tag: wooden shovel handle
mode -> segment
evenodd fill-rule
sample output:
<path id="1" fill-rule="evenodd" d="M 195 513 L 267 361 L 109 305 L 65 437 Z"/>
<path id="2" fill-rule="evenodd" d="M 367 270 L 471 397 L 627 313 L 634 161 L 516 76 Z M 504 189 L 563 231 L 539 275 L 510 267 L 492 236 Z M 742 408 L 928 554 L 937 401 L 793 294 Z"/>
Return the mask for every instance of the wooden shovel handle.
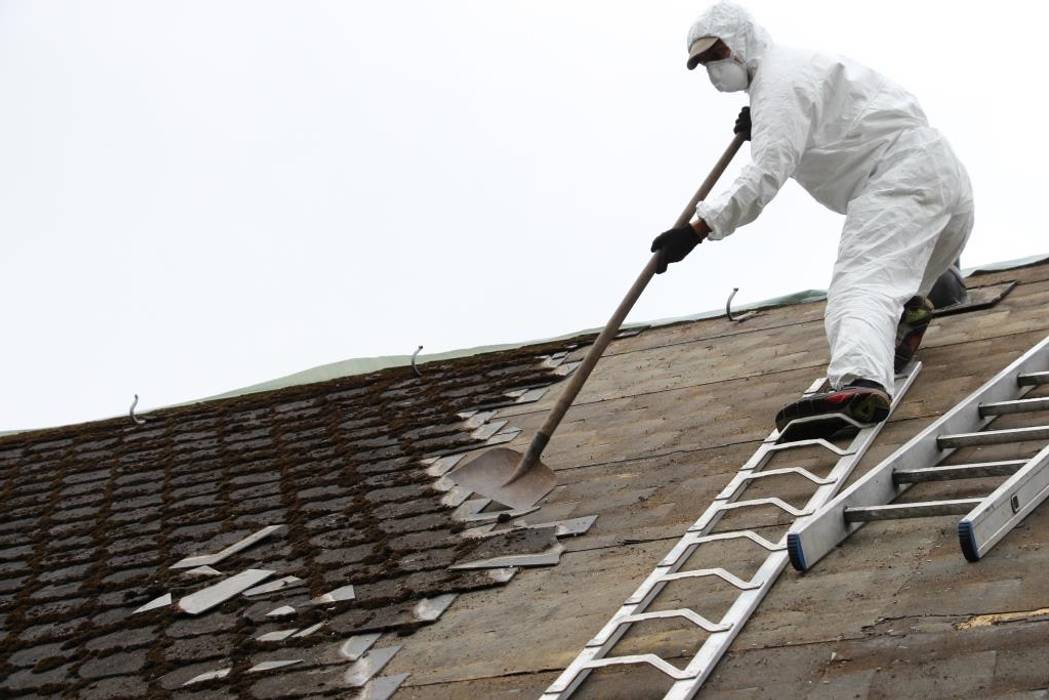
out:
<path id="1" fill-rule="evenodd" d="M 564 391 L 557 401 L 540 429 L 533 439 L 507 483 L 511 483 L 531 468 L 538 460 L 543 450 L 605 350 L 620 328 L 625 318 L 659 267 L 661 252 L 656 252 L 650 259 L 602 331 L 589 349 L 581 365 L 576 369 Z M 696 205 L 707 196 L 745 140 L 743 134 L 737 134 L 676 221 L 674 227 L 679 228 L 688 224 L 694 213 Z"/>

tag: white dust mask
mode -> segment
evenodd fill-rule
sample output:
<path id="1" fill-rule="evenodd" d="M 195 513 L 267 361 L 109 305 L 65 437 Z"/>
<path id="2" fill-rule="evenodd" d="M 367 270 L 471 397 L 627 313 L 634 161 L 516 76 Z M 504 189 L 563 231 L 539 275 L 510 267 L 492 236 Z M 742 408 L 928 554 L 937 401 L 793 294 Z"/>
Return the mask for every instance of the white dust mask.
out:
<path id="1" fill-rule="evenodd" d="M 711 82 L 718 91 L 725 92 L 735 92 L 744 90 L 748 87 L 749 79 L 746 67 L 731 57 L 705 64 Z"/>

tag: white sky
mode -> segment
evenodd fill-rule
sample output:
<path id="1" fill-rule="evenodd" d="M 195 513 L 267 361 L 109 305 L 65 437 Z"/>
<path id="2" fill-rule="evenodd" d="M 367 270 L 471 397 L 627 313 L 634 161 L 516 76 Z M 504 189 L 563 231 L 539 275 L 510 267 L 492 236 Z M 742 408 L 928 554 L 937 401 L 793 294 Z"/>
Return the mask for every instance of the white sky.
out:
<path id="1" fill-rule="evenodd" d="M 73 2 L 0 0 L 0 430 L 53 425 L 121 414 L 137 391 L 141 410 L 205 396 L 350 357 L 427 352 L 545 337 L 603 324 L 648 257 L 649 239 L 669 226 L 730 139 L 732 123 L 746 96 L 717 94 L 702 71 L 686 71 L 684 35 L 707 2 L 514 1 L 286 2 L 180 1 Z M 875 2 L 753 0 L 746 4 L 779 42 L 841 52 L 877 68 L 914 92 L 970 170 L 977 199 L 977 227 L 963 261 L 966 266 L 1049 252 L 1040 206 L 1046 175 L 1044 26 L 1047 12 L 1035 2 Z M 648 320 L 717 308 L 737 285 L 739 304 L 827 284 L 842 222 L 791 182 L 757 222 L 723 242 L 707 244 L 651 284 L 629 320 Z"/>

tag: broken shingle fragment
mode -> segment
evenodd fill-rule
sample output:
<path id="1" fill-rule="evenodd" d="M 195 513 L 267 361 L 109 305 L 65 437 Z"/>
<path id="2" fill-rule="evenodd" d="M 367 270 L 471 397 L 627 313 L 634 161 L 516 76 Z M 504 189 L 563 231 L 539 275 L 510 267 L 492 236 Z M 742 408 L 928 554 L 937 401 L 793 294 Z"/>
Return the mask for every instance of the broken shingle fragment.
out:
<path id="1" fill-rule="evenodd" d="M 460 462 L 464 455 L 461 453 L 454 455 L 440 457 L 427 467 L 426 471 L 428 475 L 435 477 L 440 477 L 444 475 L 456 466 Z"/>
<path id="2" fill-rule="evenodd" d="M 222 573 L 210 566 L 198 566 L 198 567 L 185 571 L 184 574 L 190 576 L 218 576 Z"/>
<path id="3" fill-rule="evenodd" d="M 554 527 L 556 537 L 566 537 L 579 536 L 587 532 L 597 519 L 598 515 L 591 515 L 568 519 L 534 524 L 530 524 L 522 522 L 515 523 L 513 527 L 498 531 L 503 532 L 518 528 L 539 529 Z"/>
<path id="4" fill-rule="evenodd" d="M 320 622 L 305 628 L 295 633 L 292 637 L 299 638 L 306 637 L 322 628 L 325 624 L 325 622 Z"/>
<path id="5" fill-rule="evenodd" d="M 289 616 L 295 614 L 295 608 L 286 605 L 274 609 L 267 614 L 268 617 L 284 617 Z"/>
<path id="6" fill-rule="evenodd" d="M 247 670 L 248 673 L 254 673 L 273 670 L 301 663 L 301 659 L 289 659 L 285 660 L 274 660 L 264 661 L 256 664 Z"/>
<path id="7" fill-rule="evenodd" d="M 421 621 L 431 622 L 436 620 L 447 610 L 457 597 L 457 594 L 445 594 L 421 600 L 416 605 L 413 612 L 417 619 Z"/>
<path id="8" fill-rule="evenodd" d="M 538 401 L 545 395 L 548 390 L 548 387 L 540 387 L 542 388 L 531 389 L 526 391 L 519 396 L 516 401 L 517 404 L 532 403 Z"/>
<path id="9" fill-rule="evenodd" d="M 190 679 L 183 684 L 183 686 L 187 686 L 206 681 L 225 678 L 232 671 L 232 667 L 225 667 L 200 674 Z"/>
<path id="10" fill-rule="evenodd" d="M 303 580 L 295 576 L 286 576 L 281 578 L 243 591 L 243 595 L 250 597 L 260 595 L 276 592 L 281 590 L 287 588 L 304 584 Z"/>
<path id="11" fill-rule="evenodd" d="M 338 602 L 350 601 L 356 598 L 355 590 L 353 585 L 347 585 L 335 589 L 312 600 L 314 604 L 326 604 Z"/>
<path id="12" fill-rule="evenodd" d="M 486 442 L 486 446 L 492 446 L 513 441 L 515 438 L 523 432 L 521 429 L 511 427 L 501 431 L 489 438 Z"/>
<path id="13" fill-rule="evenodd" d="M 381 633 L 368 633 L 370 634 L 355 635 L 346 640 L 340 647 L 340 654 L 350 661 L 356 661 L 361 658 L 381 636 Z"/>
<path id="14" fill-rule="evenodd" d="M 497 420 L 483 425 L 472 432 L 471 437 L 478 440 L 487 440 L 500 431 L 509 422 L 506 420 Z"/>
<path id="15" fill-rule="evenodd" d="M 285 529 L 285 525 L 275 525 L 266 527 L 239 541 L 227 547 L 215 554 L 187 557 L 172 565 L 172 569 L 190 568 L 202 566 L 211 566 L 245 549 L 270 536 Z"/>
<path id="16" fill-rule="evenodd" d="M 144 612 L 169 605 L 172 603 L 172 597 L 170 593 L 167 593 L 156 598 L 133 611 L 133 614 Z"/>
<path id="17" fill-rule="evenodd" d="M 359 695 L 358 700 L 388 700 L 400 687 L 410 674 L 406 673 L 374 678 L 366 684 Z"/>
<path id="18" fill-rule="evenodd" d="M 511 555 L 482 560 L 469 561 L 451 566 L 451 570 L 463 570 L 489 568 L 547 566 L 552 566 L 558 563 L 564 550 L 563 545 L 558 544 L 543 552 L 532 554 Z"/>
<path id="19" fill-rule="evenodd" d="M 541 566 L 555 564 L 559 561 L 563 548 L 558 542 L 556 536 L 556 527 L 538 527 L 513 530 L 496 534 L 484 539 L 450 568 L 454 570 L 522 566 Z"/>
<path id="20" fill-rule="evenodd" d="M 279 630 L 266 633 L 256 637 L 256 641 L 265 642 L 275 642 L 282 641 L 293 635 L 297 632 L 297 628 L 291 628 L 293 629 Z"/>
<path id="21" fill-rule="evenodd" d="M 248 569 L 240 573 L 186 596 L 179 600 L 178 605 L 184 612 L 194 615 L 199 614 L 229 599 L 274 574 L 272 570 Z"/>
<path id="22" fill-rule="evenodd" d="M 380 671 L 393 657 L 400 650 L 401 646 L 397 645 L 373 650 L 368 652 L 365 656 L 357 660 L 345 673 L 345 682 L 352 687 L 361 687 Z"/>

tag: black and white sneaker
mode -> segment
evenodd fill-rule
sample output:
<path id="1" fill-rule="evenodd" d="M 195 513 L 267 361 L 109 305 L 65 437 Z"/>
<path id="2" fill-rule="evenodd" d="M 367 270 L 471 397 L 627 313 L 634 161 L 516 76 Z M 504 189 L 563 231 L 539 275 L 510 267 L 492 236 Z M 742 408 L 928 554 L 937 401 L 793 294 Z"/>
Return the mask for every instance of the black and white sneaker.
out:
<path id="1" fill-rule="evenodd" d="M 778 412 L 775 420 L 777 428 L 782 433 L 793 420 L 828 416 L 828 421 L 811 420 L 791 427 L 790 440 L 829 438 L 844 428 L 856 426 L 845 421 L 830 419 L 835 414 L 843 415 L 862 426 L 872 425 L 883 421 L 888 417 L 891 405 L 891 398 L 879 383 L 860 379 L 840 389 L 807 396 L 786 406 Z"/>

